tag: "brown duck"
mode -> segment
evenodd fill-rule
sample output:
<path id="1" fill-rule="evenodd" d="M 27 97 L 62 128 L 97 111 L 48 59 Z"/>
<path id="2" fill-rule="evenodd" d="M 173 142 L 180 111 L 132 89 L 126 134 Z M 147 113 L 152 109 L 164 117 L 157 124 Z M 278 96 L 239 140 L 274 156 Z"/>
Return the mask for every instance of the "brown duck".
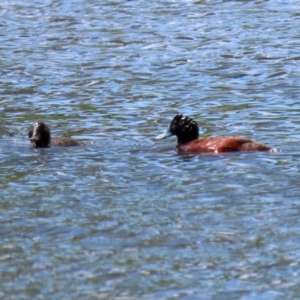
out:
<path id="1" fill-rule="evenodd" d="M 52 137 L 51 139 L 51 135 L 49 127 L 42 121 L 36 121 L 35 123 L 30 126 L 28 134 L 29 139 L 31 143 L 34 148 L 47 148 L 53 146 L 82 146 L 86 144 L 83 142 L 66 137 Z"/>

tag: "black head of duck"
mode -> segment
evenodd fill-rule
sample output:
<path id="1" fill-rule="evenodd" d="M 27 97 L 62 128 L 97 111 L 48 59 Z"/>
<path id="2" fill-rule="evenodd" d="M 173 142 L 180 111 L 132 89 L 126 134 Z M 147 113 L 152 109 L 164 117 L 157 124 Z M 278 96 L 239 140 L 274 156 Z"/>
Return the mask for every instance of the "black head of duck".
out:
<path id="1" fill-rule="evenodd" d="M 174 135 L 177 137 L 178 143 L 179 144 L 187 143 L 193 140 L 194 140 L 198 139 L 199 135 L 199 128 L 197 122 L 192 119 L 193 118 L 186 117 L 182 115 L 176 115 L 171 122 L 169 126 L 164 133 L 163 133 L 155 138 L 158 139 L 163 139 L 171 136 Z"/>

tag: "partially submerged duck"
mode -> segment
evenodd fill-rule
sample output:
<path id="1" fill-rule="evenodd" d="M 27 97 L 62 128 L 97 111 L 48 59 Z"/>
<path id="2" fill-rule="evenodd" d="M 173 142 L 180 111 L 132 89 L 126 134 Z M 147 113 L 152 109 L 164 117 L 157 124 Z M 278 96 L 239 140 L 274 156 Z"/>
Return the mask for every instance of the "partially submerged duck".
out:
<path id="1" fill-rule="evenodd" d="M 49 127 L 42 121 L 36 121 L 35 123 L 30 126 L 28 134 L 29 139 L 31 143 L 34 148 L 46 148 L 52 146 L 81 146 L 85 145 L 85 143 L 66 137 L 52 137 L 51 139 L 51 135 Z"/>
<path id="2" fill-rule="evenodd" d="M 167 130 L 162 134 L 156 137 L 157 140 L 161 139 L 166 138 L 173 135 L 177 135 L 177 148 L 180 152 L 193 153 L 222 153 L 229 152 L 246 151 L 250 152 L 257 151 L 270 151 L 274 152 L 278 151 L 268 146 L 257 142 L 248 138 L 243 137 L 239 136 L 220 136 L 199 138 L 199 130 L 197 122 L 191 118 L 181 115 L 176 115 L 170 124 Z"/>

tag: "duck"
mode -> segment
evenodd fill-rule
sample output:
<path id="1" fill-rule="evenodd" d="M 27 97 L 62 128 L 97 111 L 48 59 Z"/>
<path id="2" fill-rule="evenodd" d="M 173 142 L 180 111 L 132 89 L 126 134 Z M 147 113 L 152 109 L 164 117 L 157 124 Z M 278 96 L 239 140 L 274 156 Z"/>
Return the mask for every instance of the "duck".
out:
<path id="1" fill-rule="evenodd" d="M 66 137 L 51 137 L 50 129 L 49 128 L 45 123 L 44 121 L 40 120 L 38 120 L 31 125 L 28 132 L 28 137 L 30 141 L 33 148 L 48 148 L 52 146 L 84 146 L 85 144 L 86 143 Z"/>
<path id="2" fill-rule="evenodd" d="M 199 128 L 197 122 L 187 116 L 181 114 L 175 116 L 165 132 L 155 138 L 157 140 L 163 139 L 175 135 L 177 138 L 177 148 L 179 152 L 188 153 L 212 153 L 216 154 L 221 153 L 247 151 L 245 152 L 264 151 L 276 152 L 279 151 L 266 145 L 245 137 L 226 135 L 207 137 L 199 138 Z"/>

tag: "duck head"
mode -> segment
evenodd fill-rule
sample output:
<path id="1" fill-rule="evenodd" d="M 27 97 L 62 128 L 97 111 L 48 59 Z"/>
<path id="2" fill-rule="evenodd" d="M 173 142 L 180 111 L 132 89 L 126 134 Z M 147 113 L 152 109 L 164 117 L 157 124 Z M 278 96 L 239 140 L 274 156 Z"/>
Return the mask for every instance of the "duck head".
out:
<path id="1" fill-rule="evenodd" d="M 193 119 L 186 116 L 180 115 L 176 115 L 171 122 L 169 126 L 166 131 L 162 134 L 156 137 L 157 140 L 166 138 L 170 136 L 175 135 L 177 136 L 178 144 L 179 144 L 187 143 L 193 140 L 198 139 L 199 135 L 199 130 L 197 122 L 193 120 Z"/>
<path id="2" fill-rule="evenodd" d="M 43 148 L 50 147 L 50 144 L 51 136 L 49 127 L 42 121 L 36 121 L 35 123 L 30 126 L 28 134 L 29 140 L 30 140 L 33 147 L 38 148 Z"/>

